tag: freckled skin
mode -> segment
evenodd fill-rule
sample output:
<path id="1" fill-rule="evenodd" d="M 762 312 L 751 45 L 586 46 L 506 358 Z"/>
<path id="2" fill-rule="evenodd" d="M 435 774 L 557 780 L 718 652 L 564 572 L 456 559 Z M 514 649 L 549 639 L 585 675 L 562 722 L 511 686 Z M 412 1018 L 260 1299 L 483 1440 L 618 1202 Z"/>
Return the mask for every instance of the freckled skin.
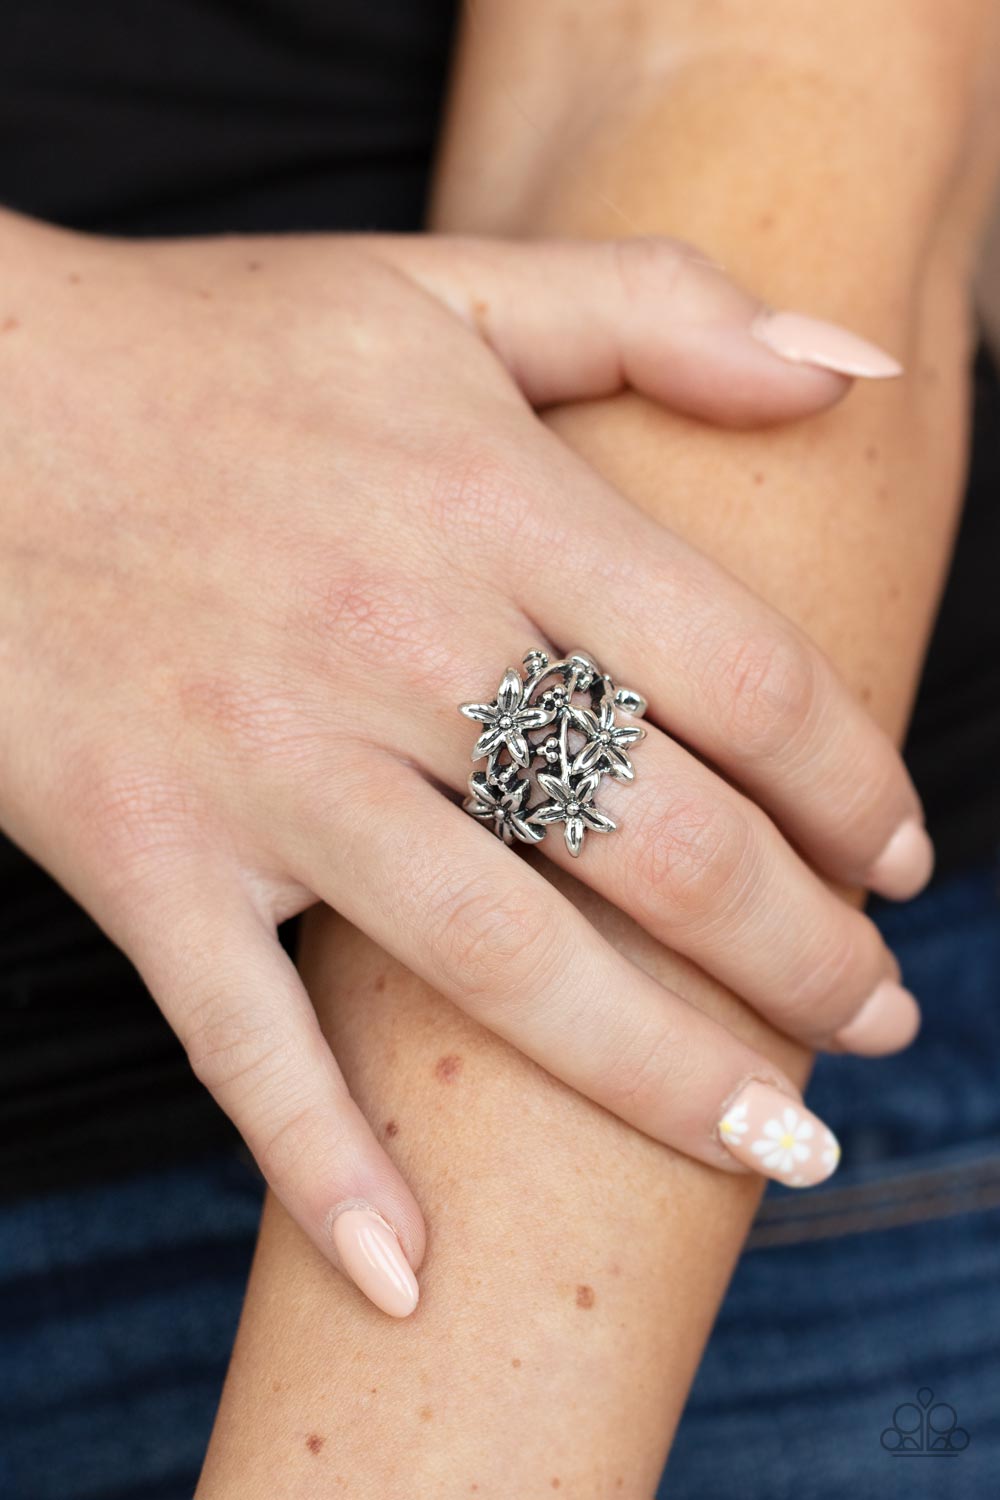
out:
<path id="1" fill-rule="evenodd" d="M 459 1055 L 449 1054 L 439 1059 L 434 1069 L 435 1077 L 442 1082 L 452 1082 L 460 1073 L 462 1066 L 462 1059 Z"/>
<path id="2" fill-rule="evenodd" d="M 317 1434 L 309 1434 L 306 1439 L 306 1446 L 313 1455 L 318 1455 L 322 1448 L 325 1441 L 323 1437 Z"/>
<path id="3" fill-rule="evenodd" d="M 511 1362 L 513 1368 L 517 1369 L 521 1368 L 522 1361 L 518 1358 L 513 1358 Z"/>
<path id="4" fill-rule="evenodd" d="M 595 1294 L 592 1287 L 585 1284 L 577 1285 L 576 1292 L 576 1306 L 582 1309 L 589 1309 L 593 1307 L 595 1302 Z"/>
<path id="5" fill-rule="evenodd" d="M 424 1422 L 429 1422 L 433 1416 L 433 1411 L 430 1406 L 426 1406 L 420 1409 L 419 1414 L 420 1420 Z"/>
<path id="6" fill-rule="evenodd" d="M 7 317 L 0 326 L 0 331 L 5 332 L 15 331 L 20 326 L 18 320 L 12 317 Z"/>
<path id="7" fill-rule="evenodd" d="M 551 1489 L 559 1489 L 561 1484 L 561 1480 L 557 1477 L 553 1477 L 550 1481 Z"/>

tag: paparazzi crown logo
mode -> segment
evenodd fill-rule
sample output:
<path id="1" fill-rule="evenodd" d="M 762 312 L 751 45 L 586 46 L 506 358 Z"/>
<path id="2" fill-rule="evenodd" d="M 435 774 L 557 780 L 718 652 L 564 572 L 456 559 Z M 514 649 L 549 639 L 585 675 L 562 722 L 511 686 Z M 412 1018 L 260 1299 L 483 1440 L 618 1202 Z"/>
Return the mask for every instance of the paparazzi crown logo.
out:
<path id="1" fill-rule="evenodd" d="M 967 1448 L 970 1441 L 969 1433 L 959 1425 L 956 1410 L 946 1402 L 935 1402 L 933 1390 L 925 1387 L 918 1390 L 915 1402 L 900 1403 L 893 1413 L 892 1425 L 882 1431 L 880 1440 L 882 1447 L 895 1456 L 952 1457 L 958 1456 Z"/>

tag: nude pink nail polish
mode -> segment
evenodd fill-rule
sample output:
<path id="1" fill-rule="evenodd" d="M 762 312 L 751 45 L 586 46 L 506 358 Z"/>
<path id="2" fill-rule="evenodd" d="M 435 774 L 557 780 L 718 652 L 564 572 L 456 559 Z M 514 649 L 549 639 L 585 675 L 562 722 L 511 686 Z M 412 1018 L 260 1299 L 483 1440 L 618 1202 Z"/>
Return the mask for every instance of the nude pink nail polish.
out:
<path id="1" fill-rule="evenodd" d="M 416 1308 L 419 1297 L 418 1283 L 393 1230 L 378 1214 L 364 1207 L 349 1207 L 339 1212 L 332 1225 L 332 1237 L 344 1270 L 374 1305 L 391 1316 L 399 1318 L 407 1317 Z"/>
<path id="2" fill-rule="evenodd" d="M 878 985 L 853 1018 L 836 1032 L 833 1039 L 840 1048 L 862 1056 L 880 1056 L 901 1050 L 912 1042 L 920 1028 L 920 1012 L 918 1004 L 910 992 L 893 980 L 885 979 Z"/>
<path id="3" fill-rule="evenodd" d="M 718 1125 L 719 1139 L 738 1160 L 756 1172 L 795 1188 L 812 1186 L 828 1178 L 837 1168 L 840 1158 L 840 1147 L 833 1133 L 801 1102 L 772 1085 L 751 1080 L 730 1103 Z"/>
<path id="4" fill-rule="evenodd" d="M 764 310 L 755 317 L 750 329 L 752 336 L 786 361 L 812 365 L 852 377 L 883 379 L 897 377 L 903 373 L 903 366 L 883 349 L 836 324 L 791 312 Z"/>
<path id="5" fill-rule="evenodd" d="M 865 883 L 872 890 L 890 899 L 905 900 L 917 894 L 929 882 L 934 866 L 934 846 L 921 822 L 916 817 L 905 821 L 898 827 L 868 871 Z"/>

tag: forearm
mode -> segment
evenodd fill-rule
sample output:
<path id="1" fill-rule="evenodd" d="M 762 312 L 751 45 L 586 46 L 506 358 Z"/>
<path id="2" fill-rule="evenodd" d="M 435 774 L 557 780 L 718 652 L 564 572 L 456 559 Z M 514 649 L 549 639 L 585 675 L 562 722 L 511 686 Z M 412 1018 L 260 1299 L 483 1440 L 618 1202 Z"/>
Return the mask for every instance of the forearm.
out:
<path id="1" fill-rule="evenodd" d="M 406 1326 L 381 1321 L 310 1249 L 276 1205 L 269 1206 L 242 1330 L 203 1495 L 464 1495 L 533 1497 L 559 1489 L 573 1497 L 648 1494 L 757 1195 L 754 1184 L 697 1166 L 623 1127 L 469 1023 L 330 917 L 313 926 L 305 958 L 310 986 L 352 1087 L 417 1191 L 431 1227 L 421 1309 Z M 725 94 L 700 67 L 638 110 L 628 132 L 593 127 L 584 150 L 522 195 L 497 188 L 478 203 L 454 152 L 446 157 L 438 214 L 441 227 L 617 234 L 623 223 L 692 238 L 772 297 L 852 322 L 899 352 L 910 372 L 897 388 L 859 392 L 828 417 L 769 435 L 723 434 L 662 414 L 630 398 L 551 415 L 558 428 L 638 503 L 727 563 L 817 638 L 884 724 L 901 733 L 939 585 L 960 487 L 968 329 L 965 285 L 988 170 L 956 147 L 883 198 L 909 205 L 893 233 L 870 218 L 883 204 L 863 163 L 872 140 L 889 152 L 893 125 L 867 91 L 847 123 L 819 88 L 789 95 L 768 68 Z M 767 1045 L 780 1064 L 804 1077 L 807 1060 L 722 991 L 576 887 L 574 898 L 668 984 Z M 458 105 L 464 149 L 474 150 L 482 107 L 526 82 L 522 67 L 491 90 L 482 83 Z M 841 161 L 835 188 L 795 157 L 811 126 Z"/>

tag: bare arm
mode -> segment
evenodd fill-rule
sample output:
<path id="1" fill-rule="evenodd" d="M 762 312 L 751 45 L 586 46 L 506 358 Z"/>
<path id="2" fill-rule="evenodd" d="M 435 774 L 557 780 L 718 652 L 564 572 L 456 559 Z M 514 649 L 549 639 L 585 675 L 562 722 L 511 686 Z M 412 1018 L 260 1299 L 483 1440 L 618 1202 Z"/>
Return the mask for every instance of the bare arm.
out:
<path id="1" fill-rule="evenodd" d="M 500 0 L 477 8 L 466 38 L 437 206 L 439 226 L 529 233 L 667 231 L 695 241 L 773 298 L 851 322 L 902 355 L 909 373 L 895 389 L 859 391 L 828 416 L 763 435 L 723 434 L 657 411 L 631 397 L 551 415 L 557 428 L 643 507 L 727 564 L 815 636 L 877 717 L 898 736 L 906 718 L 955 523 L 964 456 L 969 277 L 994 170 L 982 100 L 990 80 L 986 5 L 847 4 L 732 4 L 712 8 L 712 35 L 701 35 L 700 6 L 633 5 L 626 35 L 619 6 L 578 7 Z M 420 1310 L 407 1325 L 389 1325 L 335 1277 L 276 1205 L 269 1204 L 237 1348 L 201 1495 L 426 1496 L 648 1496 L 757 1197 L 756 1186 L 673 1155 L 577 1097 L 463 1018 L 329 915 L 310 928 L 304 973 L 355 1094 L 413 1183 L 431 1226 Z M 576 897 L 630 954 L 804 1078 L 808 1060 L 727 995 L 579 889 Z"/>

